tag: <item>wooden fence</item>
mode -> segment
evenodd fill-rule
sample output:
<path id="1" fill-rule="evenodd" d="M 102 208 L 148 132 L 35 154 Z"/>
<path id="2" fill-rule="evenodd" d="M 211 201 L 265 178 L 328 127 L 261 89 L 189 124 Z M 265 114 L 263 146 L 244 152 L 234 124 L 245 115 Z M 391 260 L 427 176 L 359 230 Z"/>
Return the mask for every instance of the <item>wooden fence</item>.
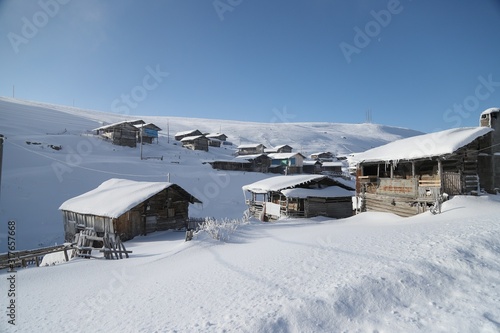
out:
<path id="1" fill-rule="evenodd" d="M 44 255 L 52 253 L 64 251 L 66 261 L 69 261 L 69 256 L 67 251 L 73 248 L 69 245 L 57 245 L 55 246 L 42 248 L 31 250 L 16 251 L 7 253 L 0 254 L 0 269 L 15 267 L 39 266 L 41 262 Z"/>

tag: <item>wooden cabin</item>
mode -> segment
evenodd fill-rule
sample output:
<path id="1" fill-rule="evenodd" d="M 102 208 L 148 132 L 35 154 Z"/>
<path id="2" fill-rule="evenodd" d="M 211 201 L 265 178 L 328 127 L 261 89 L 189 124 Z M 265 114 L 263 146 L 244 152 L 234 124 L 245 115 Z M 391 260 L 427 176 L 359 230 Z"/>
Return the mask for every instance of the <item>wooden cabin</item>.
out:
<path id="1" fill-rule="evenodd" d="M 273 153 L 292 153 L 293 148 L 291 146 L 287 145 L 281 145 L 277 146 L 273 147 L 275 148 L 271 148 L 265 149 L 265 152 L 270 154 Z"/>
<path id="2" fill-rule="evenodd" d="M 205 136 L 210 139 L 216 139 L 222 142 L 227 140 L 228 136 L 222 133 L 206 133 Z"/>
<path id="3" fill-rule="evenodd" d="M 217 160 L 208 162 L 212 167 L 213 169 L 222 170 L 242 171 L 255 172 L 260 172 L 267 173 L 271 164 L 271 159 L 267 155 L 263 154 L 258 154 L 254 155 L 246 155 L 238 156 L 232 159 L 226 160 Z"/>
<path id="4" fill-rule="evenodd" d="M 353 212 L 353 206 L 352 199 L 354 195 L 354 188 L 327 176 L 319 175 L 292 175 L 290 176 L 277 176 L 262 180 L 242 187 L 246 200 L 251 215 L 264 221 L 275 220 L 281 217 L 298 217 L 307 218 L 317 216 L 322 216 L 334 218 L 343 218 L 352 216 Z"/>
<path id="5" fill-rule="evenodd" d="M 321 161 L 317 160 L 304 160 L 303 163 L 303 173 L 308 174 L 321 174 L 322 170 L 322 165 Z"/>
<path id="6" fill-rule="evenodd" d="M 329 152 L 318 152 L 310 155 L 310 158 L 314 160 L 319 160 L 323 162 L 324 161 L 328 162 L 329 161 L 333 161 L 335 157 L 333 153 Z"/>
<path id="7" fill-rule="evenodd" d="M 333 176 L 343 176 L 342 166 L 343 167 L 344 166 L 343 162 L 339 161 L 333 161 L 331 162 L 323 162 L 321 167 L 322 171 L 323 174 L 327 174 Z"/>
<path id="8" fill-rule="evenodd" d="M 194 130 L 190 130 L 176 133 L 174 136 L 175 140 L 177 141 L 181 141 L 183 138 L 188 137 L 203 135 L 202 132 L 196 129 Z"/>
<path id="9" fill-rule="evenodd" d="M 428 210 L 435 202 L 439 195 L 446 194 L 450 196 L 461 194 L 477 193 L 481 187 L 486 189 L 489 181 L 487 177 L 479 177 L 480 171 L 478 157 L 484 146 L 485 138 L 489 137 L 492 129 L 485 127 L 471 127 L 454 129 L 402 139 L 353 156 L 357 164 L 356 187 L 357 195 L 363 199 L 363 210 L 369 210 L 390 212 L 403 216 L 411 216 Z M 491 168 L 481 171 L 486 174 L 491 174 Z"/>
<path id="10" fill-rule="evenodd" d="M 302 173 L 303 162 L 305 158 L 305 156 L 299 153 L 273 153 L 268 155 L 271 159 L 271 167 L 280 168 L 280 173 L 293 174 L 298 174 Z"/>
<path id="11" fill-rule="evenodd" d="M 141 131 L 142 133 L 142 142 L 152 144 L 155 138 L 158 144 L 158 132 L 162 130 L 162 129 L 152 123 L 145 123 L 143 124 L 134 124 L 135 127 L 139 130 L 137 133 L 137 142 L 140 143 L 141 141 Z"/>
<path id="12" fill-rule="evenodd" d="M 237 154 L 240 155 L 248 155 L 263 154 L 266 147 L 262 144 L 244 144 L 237 147 Z"/>
<path id="13" fill-rule="evenodd" d="M 208 151 L 209 149 L 209 140 L 203 135 L 197 135 L 195 136 L 191 136 L 182 138 L 180 141 L 182 142 L 182 146 L 189 149 L 193 150 L 197 150 Z"/>
<path id="14" fill-rule="evenodd" d="M 65 241 L 72 242 L 75 234 L 79 228 L 93 228 L 98 236 L 102 237 L 106 233 L 112 235 L 119 235 L 121 240 L 128 240 L 138 235 L 144 235 L 151 232 L 162 230 L 186 228 L 188 219 L 188 205 L 201 202 L 178 185 L 166 182 L 140 182 L 122 179 L 109 179 L 95 189 L 65 201 L 58 209 L 62 211 L 65 236 Z"/>
<path id="15" fill-rule="evenodd" d="M 127 121 L 120 122 L 108 125 L 102 126 L 93 130 L 96 134 L 101 136 L 106 139 L 111 140 L 112 143 L 116 145 L 132 147 L 136 147 L 136 141 L 137 134 L 139 130 L 135 126 L 131 124 Z"/>

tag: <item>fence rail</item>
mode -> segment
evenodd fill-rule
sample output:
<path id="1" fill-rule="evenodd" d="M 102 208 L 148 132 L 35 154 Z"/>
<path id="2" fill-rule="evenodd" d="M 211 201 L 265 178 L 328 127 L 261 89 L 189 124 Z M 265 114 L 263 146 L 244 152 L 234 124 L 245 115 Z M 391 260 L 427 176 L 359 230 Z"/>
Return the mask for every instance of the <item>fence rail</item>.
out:
<path id="1" fill-rule="evenodd" d="M 3 269 L 11 267 L 16 267 L 39 266 L 44 255 L 52 253 L 64 251 L 65 255 L 66 261 L 69 261 L 69 257 L 67 251 L 73 248 L 69 245 L 57 245 L 55 246 L 42 248 L 31 250 L 16 251 L 5 253 L 0 254 L 0 269 Z"/>

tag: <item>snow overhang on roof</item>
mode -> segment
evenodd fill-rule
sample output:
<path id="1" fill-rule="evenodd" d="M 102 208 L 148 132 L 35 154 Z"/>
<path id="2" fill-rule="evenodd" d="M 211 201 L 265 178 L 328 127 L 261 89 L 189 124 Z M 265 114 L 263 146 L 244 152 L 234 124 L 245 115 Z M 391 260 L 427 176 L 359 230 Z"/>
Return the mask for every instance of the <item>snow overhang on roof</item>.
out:
<path id="1" fill-rule="evenodd" d="M 499 112 L 500 112 L 500 108 L 491 108 L 487 109 L 480 114 L 483 115 Z"/>
<path id="2" fill-rule="evenodd" d="M 486 127 L 467 127 L 465 128 L 457 128 L 398 140 L 385 145 L 368 150 L 362 153 L 356 154 L 352 157 L 352 161 L 357 163 L 368 162 L 385 162 L 405 160 L 412 160 L 452 154 L 460 148 L 465 146 L 480 137 L 485 135 L 494 129 Z"/>
<path id="3" fill-rule="evenodd" d="M 197 202 L 202 203 L 198 199 L 192 196 L 179 186 L 168 182 L 141 182 L 123 179 L 118 179 L 114 178 L 104 182 L 96 188 L 83 194 L 65 201 L 58 209 L 77 213 L 93 215 L 113 218 L 117 218 L 129 210 L 165 189 L 174 186 L 188 198 L 191 203 Z"/>
<path id="4" fill-rule="evenodd" d="M 351 197 L 354 195 L 354 191 L 349 191 L 340 187 L 336 186 L 331 186 L 325 188 L 319 189 L 315 189 L 295 188 L 282 190 L 281 192 L 285 197 L 294 198 L 305 198 L 309 197 L 326 198 Z"/>
<path id="5" fill-rule="evenodd" d="M 250 184 L 243 186 L 242 189 L 248 191 L 256 193 L 260 193 L 275 192 L 288 188 L 292 188 L 296 186 L 314 181 L 318 181 L 327 177 L 322 175 L 291 175 L 289 176 L 278 176 L 269 178 Z"/>
<path id="6" fill-rule="evenodd" d="M 270 158 L 275 159 L 287 159 L 292 158 L 298 155 L 302 156 L 304 158 L 306 157 L 300 153 L 295 153 L 291 152 L 293 153 L 272 153 L 268 155 Z"/>
<path id="7" fill-rule="evenodd" d="M 95 131 L 102 130 L 114 127 L 120 125 L 124 124 L 128 124 L 131 128 L 135 130 L 136 129 L 134 125 L 131 125 L 129 121 L 122 121 L 120 122 L 119 122 L 102 126 L 94 129 L 92 130 Z"/>
<path id="8" fill-rule="evenodd" d="M 237 149 L 243 149 L 254 148 L 258 148 L 260 146 L 265 147 L 263 148 L 267 148 L 263 145 L 261 144 L 242 144 L 237 147 Z"/>
<path id="9" fill-rule="evenodd" d="M 199 135 L 195 136 L 191 136 L 185 137 L 179 141 L 183 142 L 186 141 L 191 141 L 204 137 L 204 135 Z"/>
<path id="10" fill-rule="evenodd" d="M 195 129 L 196 130 L 190 130 L 178 132 L 173 136 L 181 136 L 188 135 L 192 133 L 199 131 Z"/>

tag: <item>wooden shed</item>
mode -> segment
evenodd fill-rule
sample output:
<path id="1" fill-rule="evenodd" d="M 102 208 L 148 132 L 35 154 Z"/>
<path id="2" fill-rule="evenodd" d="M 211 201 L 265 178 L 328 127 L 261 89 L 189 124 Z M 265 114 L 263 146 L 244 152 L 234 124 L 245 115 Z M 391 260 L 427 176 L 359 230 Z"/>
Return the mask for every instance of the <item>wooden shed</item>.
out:
<path id="1" fill-rule="evenodd" d="M 161 128 L 152 123 L 145 123 L 143 124 L 134 124 L 135 127 L 139 130 L 137 133 L 137 142 L 141 143 L 140 142 L 152 144 L 156 138 L 157 144 L 158 142 L 158 132 L 162 130 Z M 142 134 L 142 141 L 141 138 L 141 132 Z"/>
<path id="2" fill-rule="evenodd" d="M 105 138 L 111 140 L 113 144 L 123 146 L 136 147 L 136 142 L 137 134 L 139 130 L 133 125 L 127 121 L 124 121 L 108 125 L 107 125 L 94 129 L 95 133 Z"/>
<path id="3" fill-rule="evenodd" d="M 276 146 L 273 148 L 269 148 L 265 149 L 265 152 L 268 153 L 292 153 L 293 148 L 291 146 L 284 144 L 286 145 L 280 145 Z"/>
<path id="4" fill-rule="evenodd" d="M 278 176 L 262 180 L 242 187 L 248 207 L 251 215 L 265 221 L 277 219 L 282 216 L 307 218 L 317 216 L 324 216 L 334 218 L 343 218 L 352 216 L 353 212 L 353 208 L 352 199 L 354 195 L 354 188 L 327 176 L 319 175 L 293 175 L 289 176 Z"/>
<path id="5" fill-rule="evenodd" d="M 363 210 L 385 211 L 390 212 L 403 216 L 411 216 L 427 210 L 434 204 L 439 196 L 445 193 L 450 196 L 460 194 L 477 193 L 480 188 L 490 187 L 488 177 L 479 177 L 480 170 L 478 157 L 485 147 L 486 140 L 491 134 L 492 129 L 485 127 L 471 127 L 452 129 L 399 140 L 380 147 L 374 148 L 353 157 L 357 164 L 356 187 L 357 194 L 363 201 Z M 485 167 L 481 173 L 490 175 L 492 171 L 491 167 Z"/>
<path id="6" fill-rule="evenodd" d="M 205 136 L 210 139 L 216 139 L 222 142 L 227 140 L 228 136 L 222 133 L 206 133 Z"/>
<path id="7" fill-rule="evenodd" d="M 232 159 L 224 160 L 217 160 L 208 162 L 212 167 L 213 169 L 222 170 L 244 171 L 253 172 L 260 172 L 267 173 L 271 164 L 271 159 L 267 155 L 263 154 L 256 154 L 254 155 L 246 155 L 238 156 Z"/>
<path id="8" fill-rule="evenodd" d="M 310 158 L 314 160 L 324 161 L 328 162 L 329 161 L 333 161 L 335 156 L 334 155 L 333 153 L 329 152 L 319 152 L 311 154 Z"/>
<path id="9" fill-rule="evenodd" d="M 182 146 L 189 149 L 193 150 L 197 150 L 208 151 L 209 149 L 209 140 L 203 135 L 197 135 L 195 136 L 191 136 L 182 138 L 180 141 L 182 142 Z"/>
<path id="10" fill-rule="evenodd" d="M 237 154 L 240 155 L 246 155 L 263 154 L 266 147 L 262 144 L 242 144 L 237 147 Z"/>
<path id="11" fill-rule="evenodd" d="M 58 209 L 62 211 L 65 236 L 65 240 L 69 242 L 73 240 L 78 227 L 92 228 L 96 231 L 97 235 L 102 237 L 105 233 L 112 235 L 119 235 L 122 241 L 131 239 L 138 235 L 143 235 L 154 231 L 183 228 L 187 226 L 189 204 L 202 202 L 177 185 L 166 182 L 140 182 L 122 179 L 109 179 L 95 189 L 65 201 Z"/>
<path id="12" fill-rule="evenodd" d="M 303 163 L 303 173 L 310 174 L 321 174 L 322 170 L 322 165 L 321 161 L 317 160 L 304 160 Z"/>
<path id="13" fill-rule="evenodd" d="M 281 173 L 292 174 L 298 174 L 302 173 L 303 162 L 306 157 L 299 153 L 273 153 L 268 155 L 271 159 L 271 166 L 280 167 Z"/>
<path id="14" fill-rule="evenodd" d="M 180 141 L 184 138 L 186 137 L 203 135 L 202 132 L 196 129 L 192 130 L 184 131 L 176 133 L 174 137 L 176 141 Z"/>

